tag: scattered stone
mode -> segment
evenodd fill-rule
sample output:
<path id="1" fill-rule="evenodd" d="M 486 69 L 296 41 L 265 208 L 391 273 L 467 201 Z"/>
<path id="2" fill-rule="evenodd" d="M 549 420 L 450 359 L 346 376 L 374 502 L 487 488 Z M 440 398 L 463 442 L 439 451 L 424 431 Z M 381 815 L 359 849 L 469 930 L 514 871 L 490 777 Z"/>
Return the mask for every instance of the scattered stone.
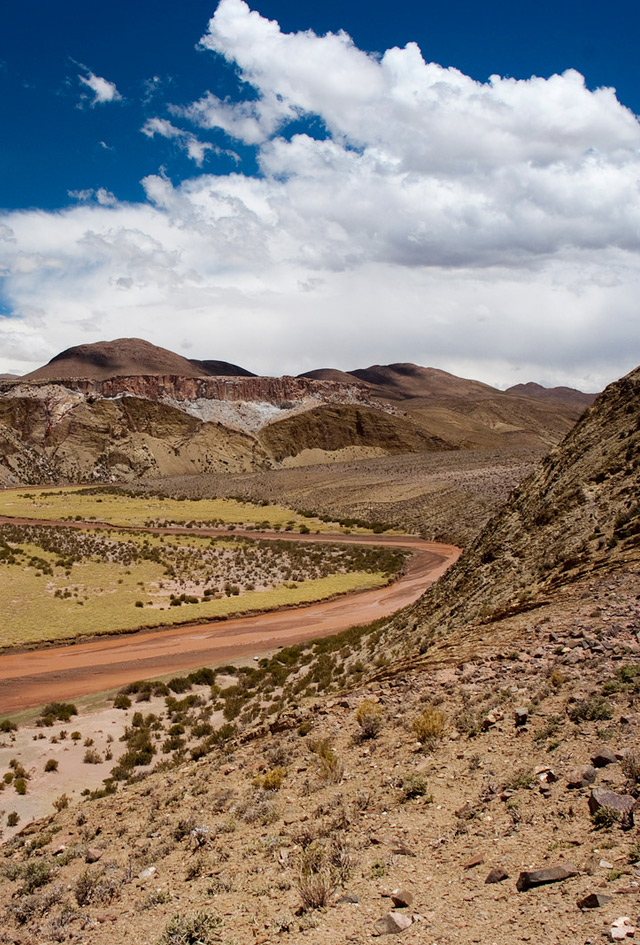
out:
<path id="1" fill-rule="evenodd" d="M 411 926 L 412 922 L 411 917 L 402 913 L 391 911 L 383 916 L 375 923 L 374 930 L 375 935 L 399 934 Z"/>
<path id="2" fill-rule="evenodd" d="M 152 877 L 156 874 L 157 870 L 155 866 L 151 866 L 143 870 L 137 875 L 140 880 L 145 880 Z"/>
<path id="3" fill-rule="evenodd" d="M 592 765 L 597 768 L 604 767 L 610 764 L 616 763 L 618 759 L 615 753 L 610 748 L 603 746 L 597 750 L 591 759 Z"/>
<path id="4" fill-rule="evenodd" d="M 603 808 L 609 809 L 618 813 L 621 819 L 621 825 L 630 828 L 634 825 L 633 813 L 638 803 L 634 797 L 630 795 L 623 795 L 600 788 L 593 788 L 588 802 L 590 812 L 592 815 Z"/>
<path id="5" fill-rule="evenodd" d="M 567 862 L 557 864 L 553 866 L 530 870 L 526 870 L 521 872 L 516 884 L 516 887 L 520 893 L 537 886 L 564 880 L 578 875 L 579 871 L 574 864 Z"/>
<path id="6" fill-rule="evenodd" d="M 596 779 L 596 769 L 591 765 L 586 766 L 581 766 L 574 769 L 567 775 L 567 783 L 569 788 L 582 788 L 594 783 Z"/>
<path id="7" fill-rule="evenodd" d="M 591 892 L 579 900 L 578 899 L 577 905 L 579 909 L 588 909 L 601 908 L 609 902 L 611 901 L 612 897 L 601 893 Z"/>
<path id="8" fill-rule="evenodd" d="M 498 867 L 491 870 L 485 880 L 485 884 L 493 884 L 497 883 L 502 882 L 508 878 L 508 873 L 503 869 Z"/>
<path id="9" fill-rule="evenodd" d="M 98 862 L 101 858 L 103 854 L 103 851 L 97 848 L 93 847 L 88 849 L 85 856 L 85 863 L 92 864 Z"/>
<path id="10" fill-rule="evenodd" d="M 528 709 L 525 707 L 517 707 L 514 713 L 515 719 L 515 723 L 516 727 L 520 727 L 526 725 L 528 721 L 529 715 Z"/>
<path id="11" fill-rule="evenodd" d="M 359 897 L 355 894 L 345 894 L 338 899 L 337 902 L 338 905 L 343 904 L 359 904 Z"/>
<path id="12" fill-rule="evenodd" d="M 534 774 L 539 777 L 539 780 L 543 783 L 549 783 L 547 784 L 555 783 L 558 779 L 557 775 L 554 772 L 549 766 L 543 765 L 544 766 L 539 766 L 534 770 Z"/>
<path id="13" fill-rule="evenodd" d="M 633 937 L 635 933 L 635 928 L 628 917 L 621 917 L 612 923 L 610 930 L 610 941 L 622 941 L 628 937 Z"/>
<path id="14" fill-rule="evenodd" d="M 470 860 L 463 865 L 463 869 L 467 870 L 471 869 L 484 863 L 484 857 L 480 855 Z"/>
<path id="15" fill-rule="evenodd" d="M 390 895 L 394 907 L 402 908 L 411 906 L 414 900 L 414 894 L 408 889 L 399 888 L 392 891 Z"/>

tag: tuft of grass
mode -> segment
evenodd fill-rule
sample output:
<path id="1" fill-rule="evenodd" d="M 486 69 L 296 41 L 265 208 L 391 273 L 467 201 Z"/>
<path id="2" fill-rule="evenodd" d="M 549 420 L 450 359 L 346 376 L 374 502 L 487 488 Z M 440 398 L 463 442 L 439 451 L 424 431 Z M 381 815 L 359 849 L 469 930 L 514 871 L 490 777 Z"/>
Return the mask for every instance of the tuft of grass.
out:
<path id="1" fill-rule="evenodd" d="M 413 720 L 412 727 L 418 739 L 426 750 L 432 751 L 444 735 L 446 724 L 446 718 L 445 713 L 431 705 L 427 705 L 422 714 Z"/>
<path id="2" fill-rule="evenodd" d="M 332 746 L 330 738 L 322 738 L 311 743 L 310 747 L 317 760 L 321 779 L 327 782 L 338 783 L 342 780 L 344 773 L 344 767 L 342 762 Z"/>
<path id="3" fill-rule="evenodd" d="M 382 727 L 383 721 L 382 711 L 379 705 L 371 700 L 365 699 L 359 706 L 356 712 L 356 720 L 359 726 L 361 738 L 366 739 L 375 738 L 379 733 Z"/>

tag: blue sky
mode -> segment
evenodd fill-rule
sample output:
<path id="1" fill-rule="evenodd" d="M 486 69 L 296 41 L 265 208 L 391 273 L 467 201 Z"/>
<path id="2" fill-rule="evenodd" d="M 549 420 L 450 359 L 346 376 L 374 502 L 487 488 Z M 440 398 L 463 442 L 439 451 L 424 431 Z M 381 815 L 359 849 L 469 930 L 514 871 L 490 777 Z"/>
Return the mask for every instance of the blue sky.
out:
<path id="1" fill-rule="evenodd" d="M 241 0 L 135 3 L 114 0 L 107 7 L 68 0 L 24 0 L 0 10 L 0 370 L 27 371 L 71 344 L 135 334 L 187 354 L 228 359 L 268 374 L 413 359 L 502 385 L 528 379 L 596 388 L 634 366 L 640 350 L 636 308 L 640 240 L 637 39 L 640 14 L 632 3 L 566 2 L 455 4 L 328 2 L 311 6 L 267 0 L 246 6 Z"/>

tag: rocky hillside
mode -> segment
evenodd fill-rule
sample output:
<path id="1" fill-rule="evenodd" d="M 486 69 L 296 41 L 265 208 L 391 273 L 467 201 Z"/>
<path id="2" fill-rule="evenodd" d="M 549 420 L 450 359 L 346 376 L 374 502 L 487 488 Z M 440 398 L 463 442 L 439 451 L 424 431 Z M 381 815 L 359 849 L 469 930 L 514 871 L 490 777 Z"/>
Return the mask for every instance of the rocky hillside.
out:
<path id="1" fill-rule="evenodd" d="M 619 563 L 640 558 L 640 367 L 606 389 L 559 446 L 546 457 L 536 471 L 516 489 L 503 509 L 489 522 L 452 571 L 427 594 L 408 618 L 419 631 L 423 648 L 435 636 L 444 636 L 455 626 L 474 620 L 484 624 L 507 612 L 534 609 L 558 588 L 596 572 L 617 567 Z M 398 621 L 398 630 L 406 639 L 403 620 Z"/>

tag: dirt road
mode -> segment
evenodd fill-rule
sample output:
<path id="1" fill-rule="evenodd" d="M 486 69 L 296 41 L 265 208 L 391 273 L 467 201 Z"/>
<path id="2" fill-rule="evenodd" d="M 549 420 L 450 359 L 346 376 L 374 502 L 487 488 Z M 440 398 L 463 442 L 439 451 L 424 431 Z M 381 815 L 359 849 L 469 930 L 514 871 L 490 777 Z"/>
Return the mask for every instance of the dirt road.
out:
<path id="1" fill-rule="evenodd" d="M 458 547 L 423 540 L 412 536 L 308 535 L 245 532 L 237 528 L 232 535 L 264 539 L 378 544 L 409 548 L 413 553 L 402 576 L 390 585 L 294 609 L 201 624 L 97 638 L 87 642 L 0 655 L 0 715 L 54 700 L 65 700 L 123 685 L 132 681 L 190 669 L 203 665 L 221 665 L 236 659 L 261 655 L 277 647 L 328 635 L 350 627 L 390 615 L 414 602 L 460 555 Z M 111 527 L 104 523 L 76 523 L 0 518 L 15 523 L 51 525 L 79 528 Z M 196 535 L 230 534 L 224 530 L 167 528 L 143 530 Z"/>

